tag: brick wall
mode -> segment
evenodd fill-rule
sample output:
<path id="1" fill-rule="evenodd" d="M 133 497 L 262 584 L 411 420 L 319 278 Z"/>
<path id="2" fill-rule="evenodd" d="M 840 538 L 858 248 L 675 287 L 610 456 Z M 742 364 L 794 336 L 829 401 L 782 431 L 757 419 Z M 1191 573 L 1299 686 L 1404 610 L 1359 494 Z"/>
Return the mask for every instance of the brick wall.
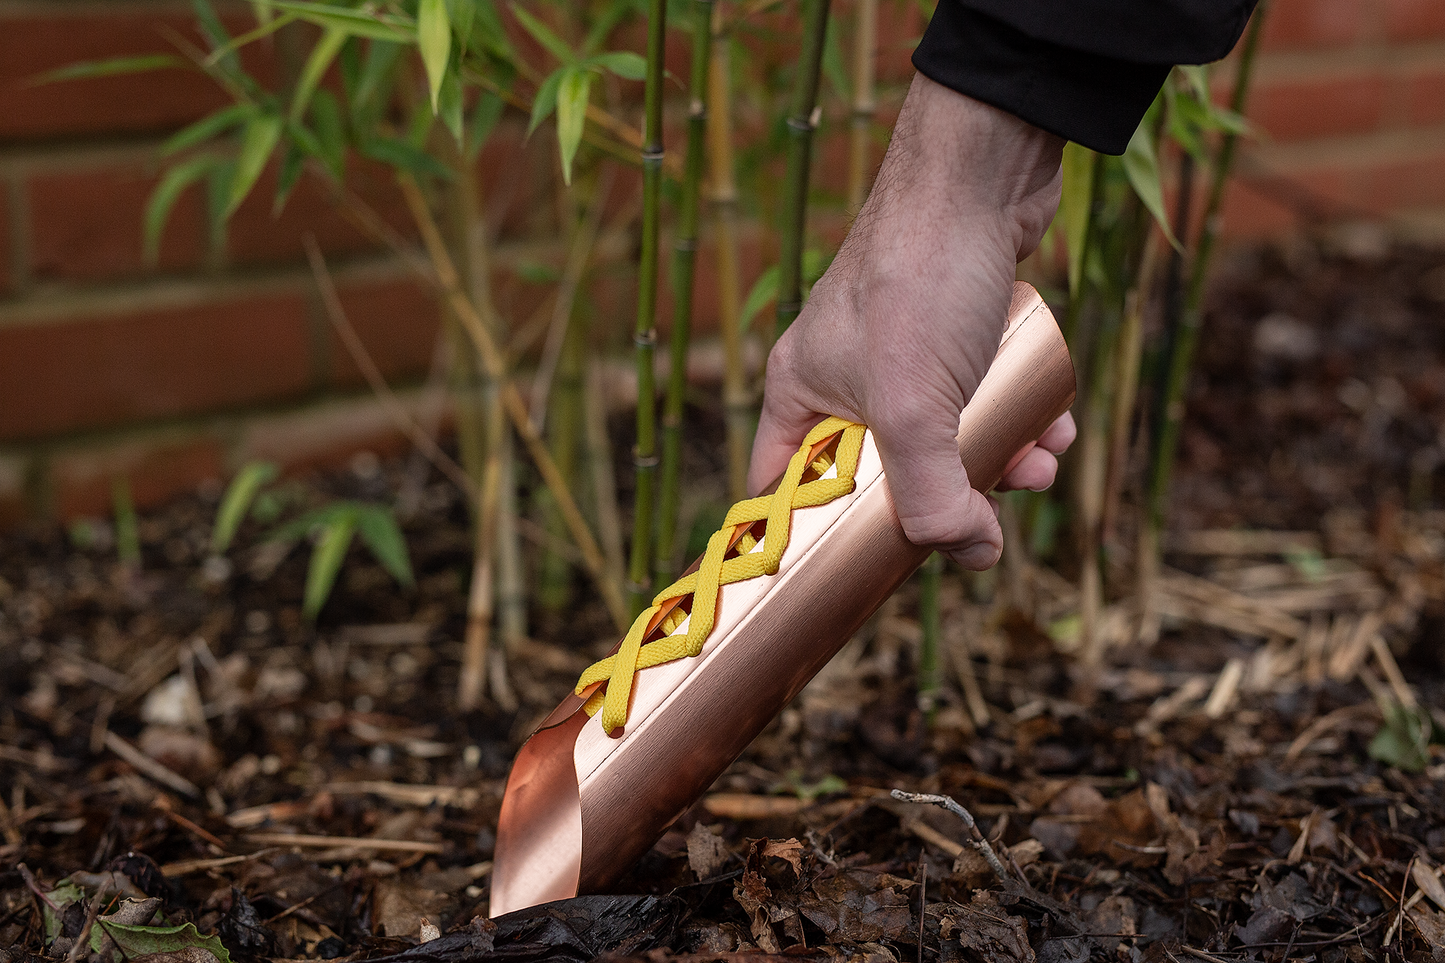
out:
<path id="1" fill-rule="evenodd" d="M 303 237 L 314 235 L 328 255 L 346 311 L 373 358 L 411 404 L 419 404 L 441 322 L 433 297 L 406 267 L 340 215 L 324 184 L 303 179 L 282 215 L 273 218 L 266 182 L 218 238 L 209 235 L 199 192 L 188 193 L 174 210 L 154 269 L 142 258 L 140 216 L 160 171 L 155 149 L 168 133 L 224 103 L 222 94 L 190 72 L 176 71 L 37 86 L 29 78 L 71 62 L 172 49 L 173 37 L 198 42 L 186 0 L 0 0 L 0 525 L 31 515 L 71 516 L 108 511 L 111 478 L 128 476 L 139 503 L 152 503 L 262 455 L 294 465 L 340 457 L 357 448 L 395 445 L 396 434 L 333 333 L 303 256 Z M 1235 237 L 1279 236 L 1313 219 L 1372 218 L 1435 237 L 1445 229 L 1445 5 L 1438 0 L 1273 0 L 1250 111 L 1267 137 L 1242 151 L 1241 178 L 1228 195 L 1227 228 Z M 487 188 L 487 215 L 498 241 L 496 290 L 502 311 L 519 332 L 546 310 L 545 289 L 526 280 L 528 265 L 560 265 L 553 149 L 544 134 L 524 142 L 524 117 L 508 115 L 479 162 Z M 632 313 L 632 226 L 612 225 L 588 289 L 589 307 L 624 342 Z M 914 4 L 899 1 L 882 20 L 879 122 L 890 123 L 909 74 L 908 53 L 923 24 Z M 817 150 L 819 186 L 841 195 L 846 153 L 846 105 L 829 103 Z M 385 171 L 353 164 L 351 186 L 407 237 L 407 219 Z M 762 269 L 773 243 L 766 229 L 750 223 L 743 250 L 749 280 Z M 706 335 L 716 286 L 704 237 L 698 323 Z M 816 220 L 824 238 L 840 238 L 847 214 L 836 208 Z M 270 47 L 259 45 L 245 53 L 253 72 L 274 74 Z M 786 60 L 787 42 L 757 39 L 752 56 Z M 745 137 L 763 138 L 767 126 L 757 110 L 739 119 Z M 611 208 L 626 211 L 637 178 L 623 176 Z M 678 37 L 669 49 L 673 73 L 685 77 L 685 44 Z M 247 6 L 221 6 L 239 27 Z"/>

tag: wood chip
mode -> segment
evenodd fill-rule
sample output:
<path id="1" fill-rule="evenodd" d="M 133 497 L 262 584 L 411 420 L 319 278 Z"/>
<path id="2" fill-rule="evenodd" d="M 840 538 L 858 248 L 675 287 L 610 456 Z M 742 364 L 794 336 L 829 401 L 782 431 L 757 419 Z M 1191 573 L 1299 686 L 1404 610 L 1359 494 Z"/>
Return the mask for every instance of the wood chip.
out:
<path id="1" fill-rule="evenodd" d="M 1383 624 L 1382 615 L 1374 610 L 1366 613 L 1359 619 L 1352 634 L 1330 652 L 1327 667 L 1327 675 L 1334 681 L 1346 682 L 1354 678 L 1368 656 Z"/>
<path id="2" fill-rule="evenodd" d="M 1276 635 L 1292 638 L 1302 637 L 1307 627 L 1306 623 L 1271 606 L 1198 577 L 1178 572 L 1172 572 L 1160 578 L 1154 600 L 1160 614 L 1211 625 L 1241 634 L 1267 638 Z"/>
<path id="3" fill-rule="evenodd" d="M 1220 718 L 1234 704 L 1245 669 L 1245 659 L 1236 657 L 1228 660 L 1216 681 L 1204 708 L 1205 715 L 1212 719 Z"/>
<path id="4" fill-rule="evenodd" d="M 1215 529 L 1172 533 L 1166 537 L 1165 550 L 1173 553 L 1216 556 L 1281 555 L 1301 552 L 1322 552 L 1323 543 L 1319 533 L 1307 531 L 1287 531 Z"/>

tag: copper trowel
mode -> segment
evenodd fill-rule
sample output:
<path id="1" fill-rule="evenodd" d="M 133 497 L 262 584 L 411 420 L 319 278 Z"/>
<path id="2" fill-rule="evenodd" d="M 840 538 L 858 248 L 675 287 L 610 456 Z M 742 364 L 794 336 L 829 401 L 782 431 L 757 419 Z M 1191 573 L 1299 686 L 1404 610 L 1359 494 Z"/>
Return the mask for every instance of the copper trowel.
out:
<path id="1" fill-rule="evenodd" d="M 637 671 L 626 725 L 609 735 L 576 694 L 564 699 L 523 746 L 513 765 L 499 815 L 489 909 L 493 917 L 537 904 L 602 890 L 628 870 L 695 801 L 929 554 L 904 538 L 871 433 L 864 436 L 852 493 L 823 504 L 794 510 L 791 534 L 776 573 L 723 586 L 718 596 L 716 621 L 699 654 Z M 1033 288 L 1020 282 L 1015 289 L 998 355 L 960 418 L 959 452 L 973 486 L 987 492 L 1074 399 L 1076 381 L 1067 346 L 1048 308 Z"/>

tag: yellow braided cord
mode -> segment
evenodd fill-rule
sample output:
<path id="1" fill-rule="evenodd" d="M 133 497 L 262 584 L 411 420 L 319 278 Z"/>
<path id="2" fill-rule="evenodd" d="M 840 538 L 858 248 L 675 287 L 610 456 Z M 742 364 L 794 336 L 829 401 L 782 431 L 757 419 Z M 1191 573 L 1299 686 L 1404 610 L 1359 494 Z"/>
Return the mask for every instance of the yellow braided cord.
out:
<path id="1" fill-rule="evenodd" d="M 615 654 L 592 665 L 581 676 L 574 691 L 580 696 L 594 684 L 606 681 L 606 687 L 592 694 L 584 707 L 590 716 L 602 709 L 601 725 L 609 734 L 626 723 L 635 671 L 685 657 L 697 657 L 713 628 L 721 586 L 763 575 L 776 574 L 789 541 L 792 510 L 824 504 L 854 491 L 854 480 L 866 427 L 833 416 L 818 425 L 808 434 L 772 495 L 743 500 L 730 509 L 720 530 L 712 535 L 697 571 L 678 580 L 655 597 L 652 605 L 638 616 Z M 692 595 L 690 620 L 686 634 L 672 634 L 689 615 L 680 604 L 658 626 L 665 636 L 643 645 L 643 639 L 654 616 L 665 603 Z M 745 533 L 729 551 L 735 528 L 767 519 L 762 540 Z M 834 458 L 824 453 L 810 460 L 809 453 L 816 444 L 841 432 Z M 836 460 L 837 477 L 801 482 L 810 466 L 821 476 Z M 754 552 L 760 540 L 764 548 Z"/>

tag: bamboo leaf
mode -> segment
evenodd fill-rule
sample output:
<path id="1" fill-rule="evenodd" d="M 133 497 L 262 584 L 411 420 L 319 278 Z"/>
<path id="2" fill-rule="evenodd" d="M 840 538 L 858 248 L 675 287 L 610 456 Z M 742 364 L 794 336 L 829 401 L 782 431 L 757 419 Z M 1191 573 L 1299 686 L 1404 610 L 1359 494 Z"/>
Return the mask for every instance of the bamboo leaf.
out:
<path id="1" fill-rule="evenodd" d="M 302 128 L 298 132 L 304 132 L 306 146 L 303 146 L 303 138 L 296 138 L 284 148 L 277 181 L 277 185 L 272 204 L 272 217 L 278 217 L 283 210 L 291 192 L 301 175 L 307 154 L 318 157 L 320 148 L 315 136 Z"/>
<path id="2" fill-rule="evenodd" d="M 254 116 L 246 125 L 232 180 L 228 192 L 224 217 L 229 219 L 250 192 L 267 163 L 279 140 L 284 122 L 278 114 L 267 113 Z"/>
<path id="3" fill-rule="evenodd" d="M 640 81 L 645 79 L 646 73 L 646 59 L 639 55 L 628 51 L 615 51 L 601 54 L 591 58 L 587 63 L 598 65 L 627 80 Z"/>
<path id="4" fill-rule="evenodd" d="M 439 104 L 438 115 L 459 146 L 464 145 L 463 114 L 463 95 L 460 72 L 454 63 L 443 80 Z"/>
<path id="5" fill-rule="evenodd" d="M 350 35 L 384 41 L 409 42 L 416 39 L 416 22 L 407 17 L 381 13 L 370 7 L 351 8 L 296 0 L 269 0 L 273 7 L 296 14 L 297 18 L 324 28 L 345 29 Z"/>
<path id="6" fill-rule="evenodd" d="M 765 270 L 758 278 L 747 296 L 740 314 L 739 327 L 741 332 L 747 332 L 754 317 L 777 298 L 779 279 L 779 268 L 775 265 Z"/>
<path id="7" fill-rule="evenodd" d="M 401 44 L 385 41 L 373 41 L 370 45 L 356 87 L 351 96 L 353 117 L 382 102 L 385 98 L 381 96 L 404 48 Z"/>
<path id="8" fill-rule="evenodd" d="M 418 7 L 417 34 L 419 50 L 427 76 L 433 113 L 437 112 L 442 84 L 446 74 L 451 52 L 451 22 L 446 0 L 421 0 Z"/>
<path id="9" fill-rule="evenodd" d="M 587 69 L 579 67 L 566 68 L 561 79 L 557 95 L 557 128 L 564 180 L 570 186 L 572 164 L 581 141 L 585 126 L 585 117 L 593 74 Z"/>
<path id="10" fill-rule="evenodd" d="M 508 35 L 495 6 L 492 0 L 476 0 L 472 41 L 477 40 L 480 34 L 481 49 L 488 51 L 507 64 L 516 60 Z"/>
<path id="11" fill-rule="evenodd" d="M 512 10 L 518 21 L 534 39 L 564 64 L 574 64 L 577 58 L 571 48 L 554 33 L 547 25 L 520 6 L 514 4 Z"/>
<path id="12" fill-rule="evenodd" d="M 467 125 L 465 153 L 469 159 L 475 159 L 487 137 L 500 119 L 505 106 L 501 98 L 491 91 L 483 91 L 478 98 Z"/>
<path id="13" fill-rule="evenodd" d="M 451 171 L 433 157 L 404 140 L 386 137 L 376 137 L 365 142 L 361 147 L 361 153 L 368 157 L 420 176 L 433 176 L 448 180 L 451 176 Z"/>
<path id="14" fill-rule="evenodd" d="M 340 108 L 335 98 L 328 90 L 320 89 L 313 97 L 311 112 L 322 161 L 338 182 L 344 179 L 346 136 Z"/>
<path id="15" fill-rule="evenodd" d="M 212 531 L 211 551 L 216 554 L 224 553 L 230 545 L 242 521 L 259 491 L 278 476 L 279 468 L 273 463 L 261 461 L 246 463 L 231 482 L 223 496 Z"/>
<path id="16" fill-rule="evenodd" d="M 29 80 L 26 86 L 36 86 L 69 80 L 101 78 L 175 68 L 186 68 L 191 66 L 190 62 L 169 53 L 112 58 L 98 61 L 85 61 L 72 64 L 43 73 Z"/>
<path id="17" fill-rule="evenodd" d="M 1131 138 L 1122 159 L 1124 169 L 1132 188 L 1158 224 L 1171 245 L 1178 250 L 1183 250 L 1171 228 L 1163 199 L 1160 172 L 1154 145 L 1145 124 L 1141 123 Z"/>
<path id="18" fill-rule="evenodd" d="M 355 510 L 333 512 L 313 550 L 308 569 L 303 601 L 303 616 L 313 623 L 326 602 L 333 587 L 353 538 L 357 524 Z"/>
<path id="19" fill-rule="evenodd" d="M 218 55 L 214 62 L 229 74 L 234 75 L 241 73 L 238 57 L 231 45 L 231 37 L 225 29 L 210 0 L 193 0 L 192 6 L 201 32 L 206 39 L 212 51 Z"/>
<path id="20" fill-rule="evenodd" d="M 459 43 L 459 55 L 465 55 L 469 44 L 476 16 L 476 0 L 448 0 L 449 13 L 454 33 Z"/>
<path id="21" fill-rule="evenodd" d="M 148 200 L 143 221 L 143 243 L 144 257 L 147 264 L 153 265 L 157 262 L 159 245 L 165 225 L 175 204 L 186 188 L 218 167 L 222 162 L 218 158 L 206 156 L 194 158 L 168 169 Z"/>
<path id="22" fill-rule="evenodd" d="M 168 156 L 198 145 L 230 129 L 243 123 L 256 114 L 256 108 L 249 104 L 235 104 L 219 110 L 193 123 L 170 137 L 160 148 L 160 156 Z"/>
<path id="23" fill-rule="evenodd" d="M 582 51 L 587 54 L 595 53 L 622 21 L 628 17 L 645 9 L 645 4 L 640 0 L 614 0 L 600 14 L 590 27 L 582 45 Z M 685 17 L 674 18 L 670 13 L 669 18 L 675 22 Z"/>
<path id="24" fill-rule="evenodd" d="M 1097 156 L 1094 152 L 1074 142 L 1068 142 L 1064 148 L 1062 170 L 1062 190 L 1058 215 L 1063 227 L 1068 258 L 1068 274 L 1070 294 L 1077 294 L 1083 275 L 1083 260 L 1093 201 L 1094 172 Z"/>
<path id="25" fill-rule="evenodd" d="M 364 506 L 358 510 L 356 518 L 361 538 L 378 562 L 402 585 L 410 589 L 415 583 L 405 539 L 391 510 L 381 506 Z"/>
<path id="26" fill-rule="evenodd" d="M 543 80 L 534 98 L 527 131 L 528 136 L 553 112 L 557 104 L 558 91 L 562 77 L 567 68 L 560 68 Z"/>
<path id="27" fill-rule="evenodd" d="M 325 73 L 350 36 L 345 30 L 333 27 L 325 30 L 313 49 L 297 81 L 293 94 L 288 117 L 294 122 L 304 117 L 311 98 Z"/>

